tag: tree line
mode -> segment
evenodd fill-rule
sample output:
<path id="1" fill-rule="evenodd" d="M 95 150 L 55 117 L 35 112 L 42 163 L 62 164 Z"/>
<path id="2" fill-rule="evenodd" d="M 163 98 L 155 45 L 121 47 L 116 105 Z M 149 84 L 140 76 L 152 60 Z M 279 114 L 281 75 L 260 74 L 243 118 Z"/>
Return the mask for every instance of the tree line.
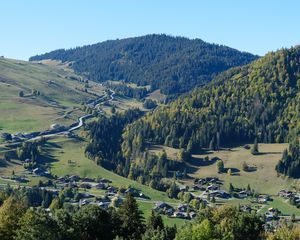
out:
<path id="1" fill-rule="evenodd" d="M 299 178 L 300 176 L 300 147 L 298 137 L 295 137 L 291 142 L 289 145 L 289 150 L 284 150 L 283 154 L 281 159 L 276 166 L 276 170 L 280 173 L 293 178 Z"/>
<path id="2" fill-rule="evenodd" d="M 101 239 L 110 240 L 116 239 L 133 240 L 204 240 L 220 239 L 233 240 L 258 240 L 299 239 L 300 235 L 300 230 L 298 226 L 284 224 L 279 226 L 274 233 L 265 233 L 263 226 L 263 222 L 261 218 L 253 212 L 245 212 L 234 206 L 224 206 L 217 208 L 208 207 L 200 210 L 199 211 L 195 220 L 186 224 L 179 228 L 175 226 L 172 227 L 166 226 L 161 216 L 153 211 L 146 221 L 143 217 L 141 212 L 135 199 L 132 195 L 128 194 L 119 208 L 112 207 L 107 210 L 95 205 L 88 205 L 80 207 L 67 208 L 50 206 L 50 210 L 39 204 L 33 204 L 32 200 L 33 192 L 29 189 L 12 189 L 8 187 L 4 190 L 0 191 L 0 235 L 1 239 L 6 240 L 16 239 L 17 240 L 34 240 L 38 239 L 57 240 L 97 240 Z M 41 190 L 35 189 L 35 193 L 42 192 L 47 193 L 47 190 Z"/>

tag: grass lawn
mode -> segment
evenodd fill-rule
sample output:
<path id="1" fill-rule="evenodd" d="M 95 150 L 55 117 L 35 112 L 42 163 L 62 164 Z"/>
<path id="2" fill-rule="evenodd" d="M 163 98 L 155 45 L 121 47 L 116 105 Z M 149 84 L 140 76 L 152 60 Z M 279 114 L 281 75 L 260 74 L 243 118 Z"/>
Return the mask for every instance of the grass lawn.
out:
<path id="1" fill-rule="evenodd" d="M 123 96 L 116 95 L 114 100 L 110 103 L 114 105 L 115 105 L 117 110 L 122 111 L 129 110 L 127 109 L 134 108 L 140 108 L 142 110 L 146 110 L 143 107 L 143 103 L 140 101 L 136 100 L 136 99 Z"/>
<path id="2" fill-rule="evenodd" d="M 56 123 L 67 125 L 74 122 L 83 112 L 73 111 L 73 107 L 78 107 L 82 101 L 84 102 L 95 97 L 90 94 L 83 91 L 84 83 L 78 82 L 80 81 L 69 78 L 75 74 L 61 67 L 49 66 L 30 62 L 7 59 L 0 59 L 0 132 L 9 132 L 13 133 L 20 132 L 27 132 L 44 130 L 48 129 L 51 124 Z M 32 88 L 38 90 L 41 94 L 35 97 L 31 95 Z M 92 85 L 91 90 L 103 92 L 103 89 L 96 89 Z M 24 91 L 25 97 L 19 97 L 19 91 Z"/>
<path id="3" fill-rule="evenodd" d="M 160 89 L 156 90 L 149 94 L 150 95 L 146 98 L 154 100 L 158 102 L 164 102 L 166 98 L 166 95 L 162 94 L 160 90 L 158 90 Z"/>
<path id="4" fill-rule="evenodd" d="M 235 187 L 246 188 L 248 184 L 257 192 L 266 194 L 275 195 L 282 189 L 290 189 L 294 186 L 297 186 L 300 182 L 299 180 L 288 179 L 278 175 L 275 169 L 275 167 L 279 160 L 282 156 L 282 152 L 288 147 L 288 144 L 259 144 L 259 148 L 260 154 L 255 156 L 250 153 L 250 150 L 245 149 L 242 147 L 235 147 L 218 151 L 209 151 L 198 154 L 194 154 L 192 160 L 187 163 L 187 171 L 190 177 L 194 178 L 213 177 L 217 177 L 224 181 L 224 188 L 227 190 L 231 182 Z M 150 147 L 150 150 L 156 154 L 164 149 L 167 154 L 169 159 L 176 160 L 178 149 L 155 145 Z M 226 169 L 231 168 L 233 174 L 229 175 L 226 173 L 217 173 L 216 159 L 222 159 Z M 245 172 L 241 169 L 244 161 L 250 166 L 254 167 L 256 171 L 249 172 Z M 184 182 L 189 185 L 192 185 L 194 179 L 189 179 Z M 208 156 L 210 160 L 206 161 L 202 159 Z"/>
<path id="5" fill-rule="evenodd" d="M 72 175 L 79 175 L 82 177 L 101 177 L 109 179 L 112 181 L 114 186 L 124 187 L 131 186 L 139 190 L 149 197 L 153 200 L 162 201 L 174 202 L 174 203 L 178 202 L 177 200 L 169 199 L 166 194 L 166 193 L 155 190 L 147 186 L 140 184 L 137 182 L 120 176 L 97 165 L 91 160 L 85 157 L 84 152 L 85 145 L 86 143 L 82 140 L 72 138 L 70 139 L 61 137 L 48 141 L 44 148 L 45 153 L 45 157 L 44 161 L 51 163 L 51 172 L 57 176 Z"/>
<path id="6" fill-rule="evenodd" d="M 281 211 L 283 215 L 290 215 L 295 214 L 296 216 L 300 216 L 300 209 L 296 208 L 296 207 L 289 204 L 288 201 L 288 200 L 283 199 L 279 197 L 274 197 L 273 201 L 269 202 L 268 203 L 260 212 L 261 213 L 265 213 L 268 209 L 268 208 L 272 207 L 277 209 Z"/>

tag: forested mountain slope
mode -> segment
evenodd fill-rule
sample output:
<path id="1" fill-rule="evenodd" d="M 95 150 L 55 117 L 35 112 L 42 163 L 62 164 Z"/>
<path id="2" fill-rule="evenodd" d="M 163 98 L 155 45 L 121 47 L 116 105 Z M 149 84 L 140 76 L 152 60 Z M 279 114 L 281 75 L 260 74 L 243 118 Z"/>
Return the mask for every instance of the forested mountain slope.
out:
<path id="1" fill-rule="evenodd" d="M 60 60 L 64 62 L 72 62 L 72 68 L 77 72 L 85 75 L 91 79 L 100 81 L 113 80 L 123 80 L 136 83 L 140 85 L 151 85 L 152 89 L 161 89 L 164 94 L 172 94 L 185 92 L 191 90 L 194 86 L 198 86 L 208 82 L 218 73 L 235 66 L 240 66 L 257 59 L 257 56 L 239 51 L 225 46 L 207 43 L 199 39 L 192 40 L 181 37 L 173 37 L 165 35 L 154 35 L 156 34 L 118 40 L 113 40 L 67 50 L 61 49 L 40 55 L 31 57 L 31 61 L 50 59 Z"/>
<path id="2" fill-rule="evenodd" d="M 299 130 L 300 106 L 300 47 L 299 47 L 269 53 L 264 57 L 248 65 L 231 69 L 221 74 L 209 85 L 195 90 L 164 107 L 158 109 L 128 126 L 123 136 L 123 143 L 122 148 L 124 156 L 128 159 L 134 159 L 144 151 L 146 143 L 161 144 L 178 148 L 185 148 L 190 151 L 206 148 L 216 149 L 230 143 L 252 142 L 255 138 L 260 142 L 270 143 L 275 142 L 287 142 L 292 129 Z M 132 144 L 137 142 L 140 144 Z"/>

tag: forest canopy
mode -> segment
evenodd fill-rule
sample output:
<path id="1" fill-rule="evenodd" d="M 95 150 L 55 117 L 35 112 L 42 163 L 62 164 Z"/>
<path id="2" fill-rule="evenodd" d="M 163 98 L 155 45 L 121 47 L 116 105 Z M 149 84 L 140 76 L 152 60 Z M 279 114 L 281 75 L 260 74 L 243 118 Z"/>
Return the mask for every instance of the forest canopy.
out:
<path id="1" fill-rule="evenodd" d="M 70 62 L 73 69 L 78 73 L 86 75 L 89 79 L 96 80 L 101 82 L 109 80 L 122 80 L 128 82 L 132 82 L 142 86 L 150 85 L 152 90 L 159 89 L 165 94 L 173 94 L 186 92 L 195 87 L 210 82 L 215 75 L 232 67 L 244 65 L 258 58 L 258 56 L 243 52 L 221 45 L 207 43 L 199 39 L 195 39 L 191 40 L 183 37 L 173 37 L 165 35 L 152 34 L 140 37 L 130 38 L 118 40 L 112 40 L 67 50 L 63 49 L 56 50 L 48 53 L 31 57 L 29 61 L 37 61 L 45 59 L 61 60 L 63 62 Z"/>

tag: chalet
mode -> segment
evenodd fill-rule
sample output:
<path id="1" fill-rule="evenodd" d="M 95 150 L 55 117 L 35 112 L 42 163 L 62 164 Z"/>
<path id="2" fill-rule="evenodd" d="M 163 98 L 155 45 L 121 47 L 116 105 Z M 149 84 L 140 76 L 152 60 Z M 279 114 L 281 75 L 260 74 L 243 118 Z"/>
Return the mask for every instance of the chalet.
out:
<path id="1" fill-rule="evenodd" d="M 259 195 L 257 198 L 257 202 L 262 204 L 266 204 L 269 199 L 269 196 L 267 195 Z"/>
<path id="2" fill-rule="evenodd" d="M 83 193 L 81 194 L 82 198 L 91 198 L 95 196 L 89 193 Z"/>
<path id="3" fill-rule="evenodd" d="M 48 172 L 43 170 L 39 168 L 35 168 L 34 170 L 33 168 L 33 172 L 32 170 L 33 174 L 40 176 L 46 176 L 50 174 Z"/>
<path id="4" fill-rule="evenodd" d="M 130 194 L 134 196 L 136 196 L 138 193 L 136 189 L 132 188 L 129 188 L 125 190 L 125 194 Z"/>
<path id="5" fill-rule="evenodd" d="M 218 186 L 213 184 L 214 185 L 210 185 L 205 189 L 210 191 L 217 190 L 220 188 Z"/>
<path id="6" fill-rule="evenodd" d="M 141 192 L 140 191 L 139 196 L 141 198 L 148 199 L 150 198 L 143 193 Z"/>
<path id="7" fill-rule="evenodd" d="M 247 212 L 251 212 L 252 210 L 252 208 L 248 205 L 241 205 L 240 208 L 241 211 Z"/>
<path id="8" fill-rule="evenodd" d="M 173 217 L 185 219 L 188 219 L 189 218 L 189 214 L 185 212 L 174 212 Z"/>
<path id="9" fill-rule="evenodd" d="M 204 191 L 206 188 L 200 184 L 195 184 L 192 188 L 192 190 L 197 191 L 197 190 Z"/>
<path id="10" fill-rule="evenodd" d="M 107 185 L 103 183 L 99 183 L 94 186 L 96 189 L 100 189 L 103 190 L 107 189 Z"/>
<path id="11" fill-rule="evenodd" d="M 92 178 L 90 178 L 86 177 L 82 179 L 84 182 L 92 182 L 96 181 Z"/>
<path id="12" fill-rule="evenodd" d="M 60 177 L 56 179 L 61 183 L 66 183 L 66 178 L 64 177 Z"/>
<path id="13" fill-rule="evenodd" d="M 247 191 L 241 191 L 238 193 L 238 197 L 244 199 L 242 198 L 247 198 L 248 196 L 248 195 Z"/>
<path id="14" fill-rule="evenodd" d="M 112 205 L 116 207 L 118 207 L 123 203 L 123 199 L 121 197 L 117 196 L 116 195 L 113 199 L 112 197 L 111 204 Z"/>
<path id="15" fill-rule="evenodd" d="M 231 195 L 225 191 L 221 190 L 215 190 L 210 192 L 210 196 L 213 197 L 226 198 L 226 199 L 231 197 Z"/>
<path id="16" fill-rule="evenodd" d="M 282 190 L 277 194 L 280 196 L 285 198 L 289 198 L 293 197 L 296 193 L 295 191 L 283 190 Z"/>
<path id="17" fill-rule="evenodd" d="M 21 133 L 15 133 L 17 134 L 12 134 L 11 136 L 11 140 L 15 142 L 21 141 L 25 139 L 24 135 Z"/>
<path id="18" fill-rule="evenodd" d="M 174 209 L 172 208 L 170 208 L 166 210 L 165 213 L 166 215 L 171 216 L 174 214 Z"/>
<path id="19" fill-rule="evenodd" d="M 195 179 L 194 184 L 206 184 L 207 183 L 206 179 Z"/>
<path id="20" fill-rule="evenodd" d="M 9 133 L 1 133 L 0 135 L 0 139 L 1 138 L 5 140 L 12 140 L 12 135 Z"/>
<path id="21" fill-rule="evenodd" d="M 69 177 L 69 180 L 72 181 L 79 181 L 80 179 L 80 177 L 76 175 L 73 175 Z"/>
<path id="22" fill-rule="evenodd" d="M 100 182 L 105 183 L 112 183 L 112 181 L 104 178 L 102 178 L 98 181 Z"/>
<path id="23" fill-rule="evenodd" d="M 104 209 L 108 209 L 110 205 L 110 202 L 108 202 L 100 201 L 97 205 Z"/>
<path id="24" fill-rule="evenodd" d="M 89 183 L 84 182 L 79 185 L 80 188 L 91 189 L 92 187 L 93 186 Z"/>
<path id="25" fill-rule="evenodd" d="M 65 127 L 59 124 L 56 123 L 51 125 L 50 126 L 49 130 L 54 131 L 59 131 L 65 129 Z"/>
<path id="26" fill-rule="evenodd" d="M 274 220 L 276 217 L 275 218 L 275 214 L 276 213 L 272 212 L 267 211 L 265 214 L 265 219 L 267 222 L 270 221 Z"/>
<path id="27" fill-rule="evenodd" d="M 188 205 L 186 204 L 180 204 L 177 208 L 178 212 L 186 212 L 188 208 Z"/>
<path id="28" fill-rule="evenodd" d="M 117 189 L 115 187 L 111 186 L 110 185 L 107 189 L 107 193 L 117 193 Z"/>
<path id="29" fill-rule="evenodd" d="M 172 213 L 174 212 L 174 208 L 168 204 L 167 204 L 164 202 L 157 202 L 154 207 L 153 210 L 157 212 L 162 212 L 169 215 L 172 211 Z"/>
<path id="30" fill-rule="evenodd" d="M 87 199 L 83 199 L 82 201 L 80 198 L 79 202 L 79 206 L 83 206 L 89 204 L 91 201 Z"/>
<path id="31" fill-rule="evenodd" d="M 188 186 L 184 185 L 183 185 L 179 187 L 179 191 L 181 192 L 185 192 L 188 191 Z"/>
<path id="32" fill-rule="evenodd" d="M 196 217 L 197 216 L 196 212 L 193 211 L 189 213 L 190 220 L 191 219 L 192 219 Z"/>

